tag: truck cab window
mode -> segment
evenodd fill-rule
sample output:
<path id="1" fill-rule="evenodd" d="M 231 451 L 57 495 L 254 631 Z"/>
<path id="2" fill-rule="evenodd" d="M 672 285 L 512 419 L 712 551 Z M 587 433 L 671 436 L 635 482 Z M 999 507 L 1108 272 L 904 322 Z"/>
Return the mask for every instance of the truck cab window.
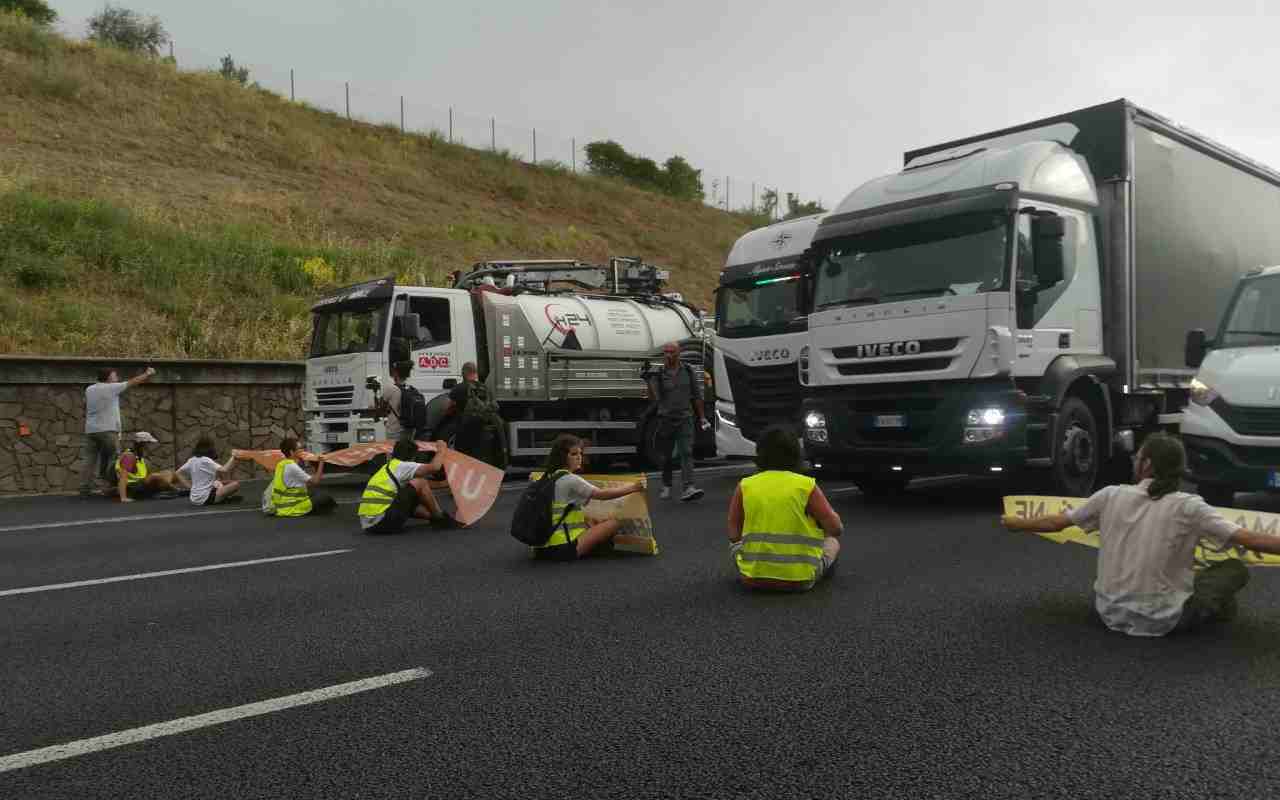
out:
<path id="1" fill-rule="evenodd" d="M 1052 209 L 1065 220 L 1063 279 L 1053 286 L 1036 292 L 1037 283 L 1034 268 L 1034 255 L 1030 216 L 1025 214 L 1019 215 L 1017 229 L 1017 276 L 1019 317 L 1018 324 L 1019 328 L 1030 329 L 1039 324 L 1049 310 L 1070 285 L 1076 273 L 1078 254 L 1085 253 L 1096 262 L 1096 248 L 1089 233 L 1091 229 L 1086 216 L 1080 212 L 1064 209 Z M 1029 310 L 1030 319 L 1024 317 L 1023 306 L 1025 302 Z"/>
<path id="2" fill-rule="evenodd" d="M 445 298 L 421 297 L 410 297 L 409 302 L 409 312 L 419 314 L 421 338 L 412 344 L 412 349 L 417 350 L 448 344 L 451 340 L 450 307 L 449 300 Z"/>

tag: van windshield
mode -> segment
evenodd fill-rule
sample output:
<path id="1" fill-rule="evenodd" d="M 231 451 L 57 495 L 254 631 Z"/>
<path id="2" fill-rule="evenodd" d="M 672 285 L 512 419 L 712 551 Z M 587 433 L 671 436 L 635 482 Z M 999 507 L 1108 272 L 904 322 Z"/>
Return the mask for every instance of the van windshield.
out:
<path id="1" fill-rule="evenodd" d="M 1225 319 L 1220 347 L 1241 347 L 1263 345 L 1273 345 L 1280 341 L 1280 275 L 1251 279 L 1243 285 Z"/>
<path id="2" fill-rule="evenodd" d="M 803 329 L 806 319 L 807 303 L 804 296 L 806 282 L 800 274 L 773 276 L 748 283 L 723 287 L 718 291 L 716 311 L 717 334 L 727 338 L 742 338 L 777 334 L 783 332 Z"/>
<path id="3" fill-rule="evenodd" d="M 957 215 L 871 231 L 825 242 L 817 247 L 815 310 L 841 305 L 868 304 L 943 295 L 963 295 L 1007 290 L 1009 279 L 1009 240 L 1012 217 L 1003 213 L 983 212 Z"/>
<path id="4" fill-rule="evenodd" d="M 347 305 L 322 308 L 314 313 L 313 335 L 310 356 L 315 357 L 360 352 L 377 352 L 381 350 L 383 330 L 388 305 L 385 301 L 374 304 Z"/>

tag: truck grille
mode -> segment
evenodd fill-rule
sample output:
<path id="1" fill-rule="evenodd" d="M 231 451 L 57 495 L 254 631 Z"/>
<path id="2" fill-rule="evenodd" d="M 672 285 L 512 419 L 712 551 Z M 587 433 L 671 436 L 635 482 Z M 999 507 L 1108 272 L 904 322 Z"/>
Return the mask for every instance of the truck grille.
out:
<path id="1" fill-rule="evenodd" d="M 1242 435 L 1255 436 L 1280 436 L 1280 408 L 1245 406 L 1231 406 L 1219 397 L 1210 406 L 1233 430 Z"/>
<path id="2" fill-rule="evenodd" d="M 852 434 L 855 441 L 870 444 L 910 444 L 927 440 L 933 430 L 938 407 L 944 400 L 944 387 L 934 383 L 904 383 L 859 386 L 841 397 L 847 399 L 848 412 L 853 423 Z M 873 420 L 877 415 L 906 415 L 909 427 L 880 429 L 874 427 Z"/>
<path id="3" fill-rule="evenodd" d="M 790 364 L 749 367 L 738 361 L 726 358 L 725 362 L 739 426 L 744 436 L 753 442 L 768 425 L 783 423 L 798 425 L 800 413 L 800 388 L 796 365 Z"/>
<path id="4" fill-rule="evenodd" d="M 921 340 L 919 351 L 908 355 L 878 356 L 866 355 L 868 346 L 846 346 L 830 349 L 832 358 L 845 361 L 835 366 L 841 376 L 850 376 L 944 370 L 949 368 L 958 353 L 957 349 L 961 340 L 957 337 Z"/>
<path id="5" fill-rule="evenodd" d="M 354 398 L 354 386 L 349 384 L 344 386 L 336 386 L 316 387 L 314 391 L 317 405 L 321 407 L 328 406 L 350 405 Z"/>

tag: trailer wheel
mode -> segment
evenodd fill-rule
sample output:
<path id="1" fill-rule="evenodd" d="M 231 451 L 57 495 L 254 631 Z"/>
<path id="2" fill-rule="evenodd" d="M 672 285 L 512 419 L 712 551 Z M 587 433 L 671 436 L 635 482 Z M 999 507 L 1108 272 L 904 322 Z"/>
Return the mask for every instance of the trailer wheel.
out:
<path id="1" fill-rule="evenodd" d="M 1091 494 L 1097 482 L 1101 455 L 1098 440 L 1098 426 L 1092 410 L 1080 397 L 1072 396 L 1066 399 L 1057 417 L 1054 433 L 1053 480 L 1055 490 L 1067 496 L 1085 497 Z"/>

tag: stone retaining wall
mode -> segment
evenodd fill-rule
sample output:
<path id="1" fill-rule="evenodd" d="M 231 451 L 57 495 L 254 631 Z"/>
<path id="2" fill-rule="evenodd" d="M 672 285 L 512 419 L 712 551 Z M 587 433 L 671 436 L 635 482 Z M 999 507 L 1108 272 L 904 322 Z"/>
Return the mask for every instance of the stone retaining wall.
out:
<path id="1" fill-rule="evenodd" d="M 302 362 L 222 362 L 162 360 L 151 361 L 13 357 L 1 357 L 0 362 L 0 495 L 70 492 L 78 491 L 82 462 L 80 454 L 84 427 L 84 391 L 100 366 L 114 366 L 123 379 L 140 373 L 149 363 L 158 373 L 148 382 L 125 392 L 121 397 L 121 416 L 124 435 L 144 429 L 161 442 L 150 446 L 147 456 L 152 469 L 176 468 L 188 457 L 197 438 L 206 433 L 215 437 L 221 460 L 226 460 L 232 448 L 258 449 L 275 448 L 283 435 L 303 435 L 301 391 L 305 373 Z M 240 463 L 233 478 L 265 477 L 264 473 L 252 463 Z"/>

